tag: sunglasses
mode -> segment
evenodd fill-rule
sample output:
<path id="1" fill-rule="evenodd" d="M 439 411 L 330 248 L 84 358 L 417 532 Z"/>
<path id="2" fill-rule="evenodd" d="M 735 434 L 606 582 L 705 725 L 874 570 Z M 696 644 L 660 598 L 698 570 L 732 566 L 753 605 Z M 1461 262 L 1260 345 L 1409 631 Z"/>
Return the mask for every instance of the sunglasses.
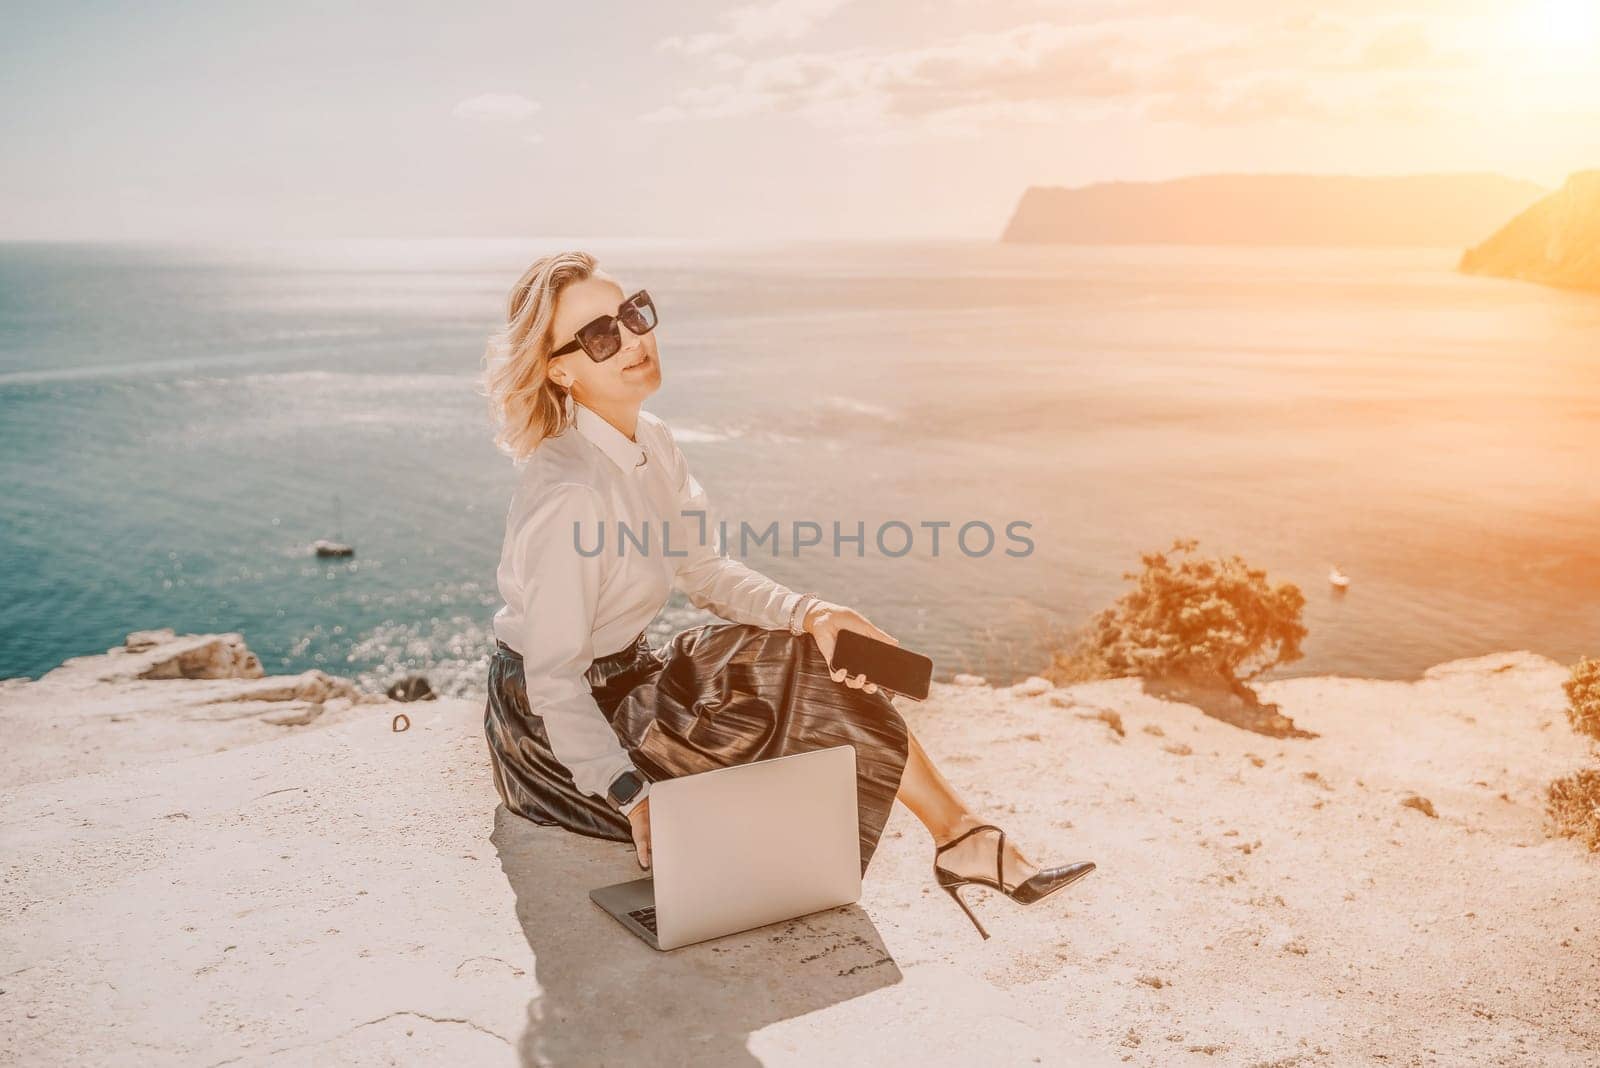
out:
<path id="1" fill-rule="evenodd" d="M 581 348 L 593 362 L 604 362 L 617 354 L 622 344 L 619 323 L 635 335 L 643 335 L 654 329 L 658 321 L 657 312 L 647 291 L 642 289 L 622 302 L 615 315 L 603 315 L 578 328 L 573 340 L 550 354 L 554 358 Z"/>

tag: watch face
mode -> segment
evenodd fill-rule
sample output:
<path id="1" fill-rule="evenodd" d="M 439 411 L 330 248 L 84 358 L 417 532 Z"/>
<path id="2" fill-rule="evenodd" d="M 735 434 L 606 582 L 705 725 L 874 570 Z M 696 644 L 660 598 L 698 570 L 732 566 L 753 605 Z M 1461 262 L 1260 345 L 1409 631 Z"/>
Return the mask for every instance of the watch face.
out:
<path id="1" fill-rule="evenodd" d="M 625 804 L 635 796 L 642 787 L 642 782 L 636 774 L 630 771 L 621 774 L 611 785 L 608 792 L 613 801 L 618 805 Z"/>

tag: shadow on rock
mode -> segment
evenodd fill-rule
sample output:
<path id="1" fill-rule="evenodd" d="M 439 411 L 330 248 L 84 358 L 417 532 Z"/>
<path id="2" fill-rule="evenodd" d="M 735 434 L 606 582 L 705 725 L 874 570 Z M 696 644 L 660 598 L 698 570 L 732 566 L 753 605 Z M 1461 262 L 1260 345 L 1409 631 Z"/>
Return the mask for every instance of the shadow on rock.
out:
<path id="1" fill-rule="evenodd" d="M 902 976 L 867 914 L 854 904 L 667 952 L 652 950 L 590 901 L 589 890 L 642 875 L 631 845 L 594 839 L 522 819 L 499 806 L 491 839 L 515 897 L 518 920 L 536 958 L 537 990 L 519 1049 L 523 1065 L 606 1064 L 646 1061 L 653 1064 L 752 1065 L 761 1063 L 747 1048 L 750 1034 L 770 1024 L 820 1010 L 899 982 Z"/>
<path id="2" fill-rule="evenodd" d="M 1276 703 L 1263 702 L 1255 691 L 1241 682 L 1219 678 L 1203 678 L 1179 675 L 1143 678 L 1143 689 L 1147 694 L 1165 700 L 1194 706 L 1207 715 L 1245 730 L 1276 738 L 1316 738 L 1318 734 L 1297 727 Z"/>

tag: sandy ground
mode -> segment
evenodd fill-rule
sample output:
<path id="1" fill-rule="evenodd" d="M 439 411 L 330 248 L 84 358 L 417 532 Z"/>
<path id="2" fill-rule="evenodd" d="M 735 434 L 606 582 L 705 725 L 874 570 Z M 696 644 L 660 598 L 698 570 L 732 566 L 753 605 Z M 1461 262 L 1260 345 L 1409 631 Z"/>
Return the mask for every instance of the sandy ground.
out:
<path id="1" fill-rule="evenodd" d="M 901 708 L 957 786 L 1045 863 L 1094 858 L 1097 872 L 1029 909 L 987 892 L 972 895 L 994 938 L 984 942 L 931 882 L 929 839 L 905 809 L 896 808 L 858 904 L 662 955 L 643 946 L 587 901 L 587 889 L 637 874 L 630 848 L 535 826 L 497 809 L 481 735 L 482 702 L 330 698 L 327 680 L 267 679 L 138 679 L 159 651 L 75 659 L 38 682 L 1 684 L 0 1062 L 26 1064 L 924 1064 L 1555 1065 L 1600 1064 L 1600 857 L 1542 834 L 1542 784 L 1582 764 L 1587 750 L 1562 717 L 1561 666 L 1522 652 L 1439 665 L 1414 683 L 1316 677 L 1271 683 L 1264 692 L 1317 739 L 1280 741 L 1246 733 L 1120 680 L 1043 691 L 938 685 L 930 702 Z M 254 715 L 215 715 L 232 694 L 249 693 Z M 291 708 L 309 683 L 322 713 Z M 1414 793 L 1430 801 L 1436 818 L 1400 803 Z M 395 734 L 389 717 L 403 709 L 414 725 Z"/>

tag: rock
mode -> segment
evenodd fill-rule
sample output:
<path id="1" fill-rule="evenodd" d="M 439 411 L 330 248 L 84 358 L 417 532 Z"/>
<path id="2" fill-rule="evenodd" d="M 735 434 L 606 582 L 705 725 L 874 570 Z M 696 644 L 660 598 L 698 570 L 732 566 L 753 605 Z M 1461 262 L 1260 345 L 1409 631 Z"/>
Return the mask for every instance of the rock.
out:
<path id="1" fill-rule="evenodd" d="M 1437 818 L 1436 812 L 1430 800 L 1414 794 L 1407 797 L 1400 802 L 1401 806 L 1415 809 L 1430 818 Z"/>
<path id="2" fill-rule="evenodd" d="M 1600 169 L 1574 173 L 1560 190 L 1543 198 L 1509 222 L 1482 243 L 1464 252 L 1458 268 L 1465 273 L 1516 279 L 1559 287 L 1600 290 Z"/>
<path id="3" fill-rule="evenodd" d="M 952 680 L 954 685 L 967 687 L 974 687 L 987 685 L 987 679 L 982 676 L 965 673 L 959 673 L 954 676 Z"/>
<path id="4" fill-rule="evenodd" d="M 285 727 L 322 729 L 360 717 L 370 703 L 389 703 L 384 695 L 361 690 L 355 681 L 312 669 L 293 675 L 268 676 L 239 633 L 178 635 L 171 627 L 130 632 L 123 643 L 98 654 L 70 658 L 38 679 L 0 688 L 0 720 L 6 724 L 8 745 L 30 754 L 24 759 L 0 746 L 0 781 L 15 786 L 60 777 L 68 771 L 80 775 L 244 747 L 283 736 Z"/>
<path id="5" fill-rule="evenodd" d="M 296 696 L 304 700 L 320 703 L 337 693 L 345 694 L 354 687 L 346 679 L 336 679 L 317 669 L 312 669 L 300 675 L 300 684 Z"/>
<path id="6" fill-rule="evenodd" d="M 1317 733 L 1298 728 L 1290 717 L 1284 714 L 1278 704 L 1263 700 L 1258 692 L 1238 681 L 1217 676 L 1164 675 L 1142 678 L 1142 686 L 1148 695 L 1172 702 L 1192 705 L 1208 715 L 1245 730 L 1276 738 L 1315 738 Z"/>
<path id="7" fill-rule="evenodd" d="M 386 696 L 394 700 L 408 702 L 420 700 L 433 700 L 437 697 L 425 676 L 419 675 L 410 675 L 396 682 L 387 689 Z"/>
<path id="8" fill-rule="evenodd" d="M 126 649 L 148 656 L 149 664 L 135 676 L 141 679 L 198 679 L 261 678 L 265 674 L 259 659 L 246 647 L 242 635 L 234 633 L 177 637 L 169 629 L 162 631 L 133 632 L 125 645 Z"/>
<path id="9" fill-rule="evenodd" d="M 482 697 L 440 695 L 406 733 L 392 733 L 393 703 L 342 708 L 334 696 L 307 726 L 274 725 L 341 684 L 315 673 L 254 679 L 137 680 L 170 639 L 137 654 L 118 647 L 32 684 L 0 686 L 0 837 L 5 855 L 6 1056 L 20 1064 L 106 1064 L 133 1047 L 150 1063 L 305 1063 L 622 1064 L 645 1058 L 792 1068 L 831 1063 L 1156 1064 L 1215 1042 L 1209 1064 L 1475 1063 L 1498 1051 L 1520 1064 L 1571 1064 L 1590 1035 L 1559 1023 L 1593 1016 L 1595 858 L 1578 843 L 1541 836 L 1539 807 L 1550 778 L 1592 762 L 1590 747 L 1560 719 L 1562 666 L 1447 674 L 1410 682 L 1304 677 L 1273 681 L 1270 696 L 1324 732 L 1326 740 L 1265 745 L 1190 707 L 1153 701 L 1131 680 L 1070 687 L 1084 712 L 1173 726 L 1155 745 L 1186 741 L 1196 751 L 1176 766 L 1150 759 L 1149 746 L 1074 729 L 1044 700 L 941 684 L 913 714 L 927 749 L 983 810 L 1058 859 L 1103 858 L 1102 869 L 1052 911 L 976 906 L 997 937 L 982 942 L 927 874 L 927 833 L 904 805 L 895 809 L 859 904 L 657 956 L 583 899 L 584 889 L 639 876 L 632 847 L 539 825 L 503 809 L 484 756 Z M 1474 821 L 1482 833 L 1402 833 L 1404 848 L 1382 848 L 1401 816 L 1383 808 L 1424 789 Z M 1337 785 L 1365 781 L 1335 819 L 1336 799 L 1299 774 L 1312 768 Z M 1460 1026 L 1463 1006 L 1497 1014 L 1511 1032 Z M 1264 983 L 1279 1004 L 1332 1010 L 1256 1013 Z M 1327 818 L 1306 823 L 1307 802 L 1322 798 Z M 1119 1047 L 1130 1027 L 1145 1047 Z M 1516 878 L 1482 880 L 1510 864 Z M 1502 789 L 1518 804 L 1488 803 Z"/>
<path id="10" fill-rule="evenodd" d="M 1030 697 L 1043 695 L 1053 689 L 1053 685 L 1049 680 L 1039 676 L 1031 676 L 1010 687 L 1013 693 L 1020 696 Z"/>
<path id="11" fill-rule="evenodd" d="M 330 675 L 318 669 L 309 669 L 296 676 L 265 676 L 259 681 L 233 691 L 236 700 L 271 701 L 296 701 L 321 703 L 338 700 L 347 700 L 352 704 L 382 702 L 387 700 L 386 696 L 361 690 L 354 681 L 343 677 Z"/>
<path id="12" fill-rule="evenodd" d="M 1117 711 L 1108 709 L 1101 709 L 1091 714 L 1077 713 L 1079 719 L 1094 720 L 1106 723 L 1119 737 L 1124 737 L 1126 733 L 1122 718 Z"/>
<path id="13" fill-rule="evenodd" d="M 129 633 L 125 640 L 124 648 L 130 652 L 143 652 L 154 646 L 175 639 L 175 631 L 171 628 L 161 628 L 155 630 L 137 631 Z"/>
<path id="14" fill-rule="evenodd" d="M 309 724 L 319 718 L 325 710 L 324 705 L 320 702 L 312 702 L 297 708 L 289 709 L 261 717 L 265 722 L 279 726 L 301 726 Z"/>

